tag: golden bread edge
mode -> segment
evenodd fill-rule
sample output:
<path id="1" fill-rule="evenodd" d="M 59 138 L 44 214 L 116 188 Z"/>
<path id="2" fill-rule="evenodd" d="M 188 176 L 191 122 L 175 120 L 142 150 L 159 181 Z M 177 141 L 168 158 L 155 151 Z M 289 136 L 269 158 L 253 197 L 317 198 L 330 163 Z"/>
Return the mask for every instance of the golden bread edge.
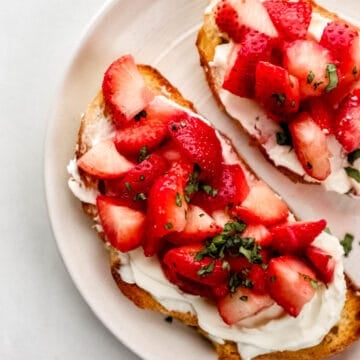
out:
<path id="1" fill-rule="evenodd" d="M 314 347 L 294 352 L 285 352 L 259 356 L 255 359 L 276 359 L 280 360 L 285 359 L 319 359 L 342 350 L 346 346 L 350 343 L 355 341 L 360 335 L 360 321 L 353 321 L 360 318 L 360 298 L 356 295 L 356 291 L 350 281 L 348 281 L 348 290 L 346 303 L 343 312 L 342 320 L 339 325 L 337 333 L 345 333 L 345 327 L 348 326 L 347 336 L 341 336 L 342 341 L 337 341 L 332 331 L 327 335 L 322 343 Z M 146 291 L 134 284 L 128 284 L 122 280 L 119 271 L 121 264 L 115 250 L 109 246 L 109 254 L 111 273 L 118 287 L 124 295 L 140 308 L 159 312 L 167 316 L 171 316 L 181 321 L 187 325 L 196 328 L 201 334 L 206 335 L 198 326 L 197 318 L 193 314 L 167 310 L 159 303 Z M 194 105 L 183 97 L 179 91 L 155 69 L 147 65 L 137 65 L 147 84 L 153 90 L 155 94 L 163 95 L 183 106 L 195 111 Z M 106 115 L 108 114 L 101 91 L 99 91 L 82 116 L 78 137 L 76 156 L 77 159 L 91 148 L 91 144 L 86 142 L 87 138 L 83 136 L 88 125 L 97 122 L 99 111 Z M 231 342 L 227 342 L 223 345 L 213 343 L 220 360 L 241 360 L 235 343 Z M 98 181 L 87 175 L 79 169 L 81 178 L 87 187 L 98 188 Z M 83 211 L 93 220 L 97 215 L 97 210 L 95 205 L 82 203 Z M 106 241 L 102 232 L 97 232 L 104 244 Z M 246 163 L 242 160 L 248 170 L 250 170 Z"/>

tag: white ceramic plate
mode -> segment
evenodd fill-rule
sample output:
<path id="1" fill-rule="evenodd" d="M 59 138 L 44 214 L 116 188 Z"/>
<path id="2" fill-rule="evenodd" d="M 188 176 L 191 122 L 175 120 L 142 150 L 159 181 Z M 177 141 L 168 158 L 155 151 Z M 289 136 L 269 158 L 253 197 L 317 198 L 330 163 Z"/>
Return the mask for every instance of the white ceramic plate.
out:
<path id="1" fill-rule="evenodd" d="M 264 160 L 257 150 L 248 146 L 248 139 L 238 133 L 235 126 L 218 110 L 211 96 L 199 64 L 198 55 L 194 46 L 197 30 L 201 22 L 202 13 L 207 4 L 207 0 L 179 0 L 175 1 L 159 0 L 109 1 L 89 26 L 74 55 L 59 92 L 56 106 L 48 129 L 45 153 L 45 178 L 49 212 L 55 236 L 64 261 L 76 285 L 94 312 L 116 337 L 144 359 L 187 359 L 210 360 L 216 358 L 211 346 L 193 331 L 177 323 L 167 324 L 161 315 L 139 310 L 120 294 L 110 275 L 107 254 L 81 210 L 80 205 L 67 188 L 67 178 L 66 165 L 73 155 L 80 115 L 99 88 L 104 70 L 112 60 L 125 53 L 132 53 L 137 61 L 155 66 L 193 102 L 200 112 L 231 137 L 240 152 L 254 168 L 256 172 L 285 197 L 295 211 L 304 219 L 317 218 L 319 214 L 328 219 L 329 225 L 335 234 L 342 237 L 345 232 L 351 232 L 360 240 L 359 214 L 360 203 L 348 198 L 323 192 L 318 187 L 294 185 L 280 174 Z M 360 5 L 349 0 L 336 4 L 335 0 L 323 0 L 321 4 L 343 11 L 345 15 L 360 14 Z M 360 269 L 355 263 L 360 253 L 357 242 L 354 250 L 347 262 L 347 269 L 355 276 Z M 360 358 L 360 346 L 356 345 L 338 358 L 349 359 Z"/>

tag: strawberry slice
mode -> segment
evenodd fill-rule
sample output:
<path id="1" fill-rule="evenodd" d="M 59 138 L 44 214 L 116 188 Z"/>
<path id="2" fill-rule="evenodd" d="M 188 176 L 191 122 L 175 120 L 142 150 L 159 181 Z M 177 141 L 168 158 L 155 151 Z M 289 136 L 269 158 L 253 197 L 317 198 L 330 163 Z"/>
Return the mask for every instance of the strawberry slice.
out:
<path id="1" fill-rule="evenodd" d="M 247 196 L 250 190 L 244 173 L 240 165 L 236 164 L 229 165 L 223 164 L 219 175 L 202 188 L 206 190 L 196 193 L 193 199 L 194 203 L 202 207 L 211 213 L 216 210 L 225 209 L 226 206 L 241 203 Z M 207 191 L 207 186 L 209 186 Z"/>
<path id="2" fill-rule="evenodd" d="M 299 39 L 305 39 L 311 19 L 312 8 L 310 3 L 303 1 L 292 2 L 273 0 L 268 0 L 263 2 L 264 5 L 273 23 L 281 36 L 288 41 Z"/>
<path id="3" fill-rule="evenodd" d="M 112 140 L 106 140 L 97 144 L 78 159 L 77 163 L 78 167 L 87 173 L 96 177 L 104 179 L 113 179 L 123 175 L 135 166 L 134 164 L 118 153 Z"/>
<path id="4" fill-rule="evenodd" d="M 192 170 L 191 164 L 183 160 L 179 162 L 174 162 L 168 172 L 164 175 L 157 178 L 150 189 L 148 198 L 147 219 L 147 235 L 143 245 L 145 256 L 153 256 L 160 250 L 162 243 L 162 238 L 166 235 L 172 232 L 180 232 L 186 227 L 186 213 L 188 205 L 184 198 L 184 190 L 188 177 Z"/>
<path id="5" fill-rule="evenodd" d="M 249 280 L 251 284 L 251 288 L 255 293 L 260 294 L 266 294 L 267 292 L 266 271 L 263 265 L 253 264 L 249 270 L 247 275 L 247 279 Z"/>
<path id="6" fill-rule="evenodd" d="M 186 224 L 183 230 L 179 232 L 173 232 L 169 234 L 166 238 L 170 242 L 177 245 L 184 245 L 188 244 L 201 242 L 208 238 L 212 237 L 218 234 L 222 231 L 222 228 L 216 224 L 215 220 L 208 214 L 204 210 L 197 206 L 193 205 L 189 205 L 187 210 L 186 217 Z"/>
<path id="7" fill-rule="evenodd" d="M 263 181 L 259 180 L 255 185 L 250 188 L 250 192 L 241 205 L 234 207 L 232 211 L 234 215 L 245 222 L 245 223 L 270 225 L 285 221 L 288 215 L 288 208 L 285 202 L 276 195 Z"/>
<path id="8" fill-rule="evenodd" d="M 261 224 L 248 224 L 242 234 L 242 237 L 254 238 L 256 242 L 257 243 L 262 247 L 264 247 L 269 246 L 272 242 L 272 235 L 268 228 Z"/>
<path id="9" fill-rule="evenodd" d="M 151 151 L 157 147 L 165 138 L 168 134 L 168 124 L 171 119 L 176 118 L 181 118 L 188 115 L 183 110 L 179 109 L 168 102 L 161 97 L 156 97 L 142 112 L 126 124 L 126 127 L 118 130 L 114 140 L 116 147 L 120 153 L 128 155 L 138 155 L 142 148 L 146 147 L 147 151 Z"/>
<path id="10" fill-rule="evenodd" d="M 261 61 L 256 65 L 255 82 L 255 96 L 263 107 L 268 111 L 273 114 L 282 116 L 293 113 L 298 111 L 299 107 L 300 98 L 299 83 L 296 77 L 290 75 L 283 67 L 274 65 L 268 62 Z"/>
<path id="11" fill-rule="evenodd" d="M 105 182 L 105 191 L 106 195 L 123 197 L 124 195 L 128 194 L 130 198 L 138 197 L 141 195 L 146 198 L 149 190 L 154 181 L 166 171 L 168 165 L 165 159 L 156 154 L 151 154 L 143 161 L 132 168 L 120 179 L 109 180 Z"/>
<path id="12" fill-rule="evenodd" d="M 313 298 L 317 284 L 316 277 L 314 271 L 301 259 L 291 255 L 284 255 L 270 260 L 267 272 L 267 283 L 270 296 L 274 299 L 276 303 L 283 307 L 286 312 L 293 317 L 297 317 L 306 303 L 307 303 Z"/>
<path id="13" fill-rule="evenodd" d="M 171 136 L 173 140 L 178 146 L 183 153 L 192 163 L 196 163 L 201 169 L 205 178 L 211 178 L 217 175 L 221 171 L 222 157 L 222 151 L 220 142 L 216 135 L 214 128 L 213 128 L 198 118 L 186 113 L 185 116 L 170 120 L 168 127 Z"/>
<path id="14" fill-rule="evenodd" d="M 126 252 L 134 249 L 141 245 L 144 235 L 145 215 L 141 212 L 130 208 L 121 200 L 103 196 L 98 196 L 96 202 L 98 213 L 102 227 L 103 227 L 106 239 L 111 245 L 122 252 Z"/>
<path id="15" fill-rule="evenodd" d="M 318 221 L 301 221 L 279 225 L 270 228 L 270 232 L 272 236 L 272 241 L 271 245 L 273 249 L 281 254 L 295 254 L 303 252 L 326 227 L 326 221 L 322 219 Z"/>
<path id="16" fill-rule="evenodd" d="M 308 113 L 302 111 L 295 119 L 290 122 L 289 127 L 294 147 L 297 157 L 306 173 L 316 179 L 321 181 L 326 179 L 331 172 L 331 168 L 329 159 L 331 154 L 328 148 L 326 136 L 324 133 Z"/>
<path id="17" fill-rule="evenodd" d="M 333 109 L 329 105 L 329 103 L 325 101 L 323 97 L 312 97 L 307 100 L 303 105 L 306 110 L 314 121 L 321 129 L 326 135 L 333 134 L 334 118 L 334 113 Z"/>
<path id="18" fill-rule="evenodd" d="M 312 40 L 295 40 L 286 46 L 283 60 L 284 66 L 290 74 L 298 78 L 300 87 L 301 96 L 304 98 L 312 96 L 319 96 L 332 90 L 338 85 L 338 72 L 335 65 L 335 60 L 329 50 Z"/>
<path id="19" fill-rule="evenodd" d="M 349 153 L 355 150 L 360 147 L 360 89 L 355 89 L 352 93 L 348 94 L 345 98 L 341 103 L 335 116 L 335 128 L 334 132 L 337 139 L 343 147 L 345 151 Z"/>
<path id="20" fill-rule="evenodd" d="M 196 256 L 200 251 L 204 249 L 204 245 L 200 244 L 192 244 L 171 249 L 164 255 L 163 263 L 176 273 L 186 278 L 204 285 L 215 286 L 226 283 L 229 275 L 229 271 L 223 267 L 223 262 L 219 259 L 213 259 L 209 257 L 205 257 L 197 261 Z"/>
<path id="21" fill-rule="evenodd" d="M 233 47 L 229 56 L 229 66 L 225 75 L 222 87 L 234 94 L 243 97 L 254 98 L 255 92 L 255 76 L 256 64 L 260 61 L 270 61 L 273 47 L 273 39 L 267 35 L 255 30 L 249 30 L 244 36 L 240 44 L 235 44 Z"/>
<path id="22" fill-rule="evenodd" d="M 234 293 L 231 293 L 220 299 L 217 303 L 218 311 L 223 320 L 226 324 L 231 325 L 235 324 L 240 321 L 256 314 L 262 310 L 271 306 L 274 302 L 268 294 L 258 294 L 251 290 L 242 287 L 238 287 Z"/>
<path id="23" fill-rule="evenodd" d="M 306 255 L 309 260 L 314 267 L 320 279 L 326 284 L 328 284 L 332 282 L 334 278 L 334 274 L 335 270 L 336 262 L 334 258 L 324 250 L 316 246 L 310 245 L 306 250 Z"/>
<path id="24" fill-rule="evenodd" d="M 130 55 L 125 55 L 113 62 L 105 72 L 102 85 L 102 90 L 106 104 L 112 112 L 114 119 L 116 125 L 120 127 L 144 109 L 153 98 L 154 96 L 150 89 L 145 84 L 144 80 L 137 67 L 132 56 Z"/>

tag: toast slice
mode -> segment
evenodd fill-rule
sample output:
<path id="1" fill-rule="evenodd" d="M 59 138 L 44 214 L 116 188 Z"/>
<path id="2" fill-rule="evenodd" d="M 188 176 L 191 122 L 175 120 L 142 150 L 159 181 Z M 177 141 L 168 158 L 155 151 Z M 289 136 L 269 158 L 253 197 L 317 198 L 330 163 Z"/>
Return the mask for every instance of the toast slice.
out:
<path id="1" fill-rule="evenodd" d="M 240 97 L 223 88 L 224 79 L 226 75 L 223 56 L 227 56 L 229 50 L 223 50 L 235 42 L 225 33 L 220 31 L 216 21 L 216 11 L 218 1 L 211 4 L 205 13 L 203 24 L 198 33 L 196 44 L 203 69 L 209 86 L 220 109 L 227 113 L 239 126 L 240 130 L 246 133 L 251 137 L 253 145 L 258 147 L 266 159 L 270 162 L 280 171 L 294 182 L 307 183 L 315 183 L 324 186 L 326 190 L 334 191 L 343 194 L 352 194 L 356 196 L 359 192 L 358 183 L 350 174 L 349 168 L 354 166 L 345 159 L 349 154 L 338 142 L 341 136 L 337 136 L 341 131 L 340 127 L 335 126 L 333 134 L 329 134 L 325 128 L 318 128 L 328 136 L 323 136 L 324 147 L 318 150 L 317 158 L 325 157 L 326 166 L 319 165 L 320 171 L 326 172 L 321 174 L 315 174 L 315 166 L 301 157 L 301 151 L 296 149 L 299 141 L 289 129 L 291 122 L 295 123 L 296 115 L 302 112 L 308 113 L 312 109 L 311 100 L 301 97 L 299 110 L 295 113 L 289 112 L 284 115 L 271 114 L 265 104 L 259 105 L 261 101 L 265 101 L 260 94 L 251 95 L 247 98 L 241 97 L 244 102 L 246 107 L 252 109 L 251 118 L 257 118 L 255 122 L 242 112 L 238 112 L 233 105 Z M 314 29 L 317 38 L 321 37 L 321 32 L 327 23 L 332 21 L 348 24 L 337 15 L 318 5 L 313 0 L 300 0 L 311 5 L 314 21 L 310 23 L 310 29 Z M 336 114 L 340 112 L 335 109 L 342 106 L 334 102 L 335 96 L 324 95 L 326 104 L 334 104 L 332 113 Z M 280 143 L 277 138 L 278 134 L 287 136 L 288 143 Z M 358 87 L 358 81 L 351 84 L 351 89 Z M 279 99 L 279 103 L 283 104 L 286 97 Z M 354 31 L 359 29 L 353 25 L 349 24 Z M 335 89 L 340 94 L 344 96 L 341 90 Z M 288 67 L 281 62 L 280 67 Z M 313 34 L 307 37 L 312 38 Z M 218 49 L 223 49 L 221 53 Z M 340 115 L 335 115 L 338 119 Z M 316 142 L 320 142 L 319 137 Z"/>
<path id="2" fill-rule="evenodd" d="M 122 293 L 140 308 L 156 311 L 175 318 L 194 328 L 207 337 L 207 333 L 199 327 L 197 316 L 190 312 L 174 311 L 163 306 L 150 293 L 136 285 L 124 280 L 121 275 L 122 257 L 118 250 L 111 246 L 106 239 L 103 229 L 99 222 L 98 212 L 95 204 L 97 195 L 101 189 L 101 181 L 97 178 L 89 175 L 80 169 L 76 169 L 79 173 L 73 174 L 71 181 L 77 181 L 82 190 L 90 191 L 90 197 L 81 197 L 75 190 L 75 195 L 82 199 L 83 210 L 94 221 L 95 229 L 109 251 L 111 272 L 118 287 Z M 255 359 L 322 359 L 339 352 L 358 339 L 360 332 L 360 298 L 357 290 L 348 277 L 346 283 L 347 287 L 346 300 L 339 323 L 334 326 L 319 345 L 296 351 L 275 352 L 265 355 L 260 355 Z M 105 139 L 113 133 L 113 120 L 105 103 L 103 95 L 100 91 L 82 116 L 76 149 L 75 158 L 77 160 L 91 149 L 93 145 L 94 132 L 99 137 Z M 138 65 L 139 70 L 149 88 L 157 95 L 162 95 L 191 111 L 195 111 L 193 104 L 182 96 L 176 88 L 172 85 L 155 69 L 146 65 Z M 224 344 L 212 342 L 220 359 L 241 360 L 236 343 L 226 340 Z M 255 175 L 251 172 L 250 176 L 256 179 Z M 245 167 L 245 163 L 241 160 Z"/>

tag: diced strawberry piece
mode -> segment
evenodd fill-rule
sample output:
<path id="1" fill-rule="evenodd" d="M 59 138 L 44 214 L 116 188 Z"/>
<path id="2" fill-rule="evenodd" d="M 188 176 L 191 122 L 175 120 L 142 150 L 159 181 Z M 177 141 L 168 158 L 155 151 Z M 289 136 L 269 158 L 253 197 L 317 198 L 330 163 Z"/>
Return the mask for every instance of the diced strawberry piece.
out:
<path id="1" fill-rule="evenodd" d="M 161 97 L 156 97 L 145 109 L 132 120 L 127 123 L 126 126 L 117 131 L 114 142 L 118 151 L 123 154 L 130 155 L 138 155 L 142 147 L 146 147 L 147 151 L 152 151 L 163 141 L 168 134 L 168 123 L 174 118 L 178 118 L 183 116 L 187 116 L 185 111 L 182 110 L 175 107 Z"/>
<path id="2" fill-rule="evenodd" d="M 167 140 L 166 143 L 156 150 L 157 154 L 165 159 L 170 163 L 171 163 L 175 161 L 180 161 L 180 160 L 183 156 L 179 148 L 175 143 L 174 141 Z"/>
<path id="3" fill-rule="evenodd" d="M 314 96 L 319 96 L 330 91 L 337 86 L 338 73 L 335 65 L 335 60 L 329 50 L 312 40 L 295 40 L 286 46 L 284 56 L 284 66 L 290 74 L 298 78 L 300 87 L 300 92 L 303 98 Z"/>
<path id="4" fill-rule="evenodd" d="M 273 44 L 273 39 L 264 34 L 254 30 L 250 30 L 245 34 L 241 43 L 234 45 L 229 56 L 229 66 L 225 75 L 222 87 L 234 94 L 242 97 L 253 98 L 255 94 L 255 76 L 256 64 L 260 61 L 270 61 Z"/>
<path id="5" fill-rule="evenodd" d="M 247 29 L 246 26 L 240 23 L 238 14 L 236 10 L 232 5 L 230 1 L 223 0 L 219 2 L 215 11 L 215 21 L 220 31 L 227 34 L 234 42 L 240 42 L 241 39 L 244 33 Z"/>
<path id="6" fill-rule="evenodd" d="M 257 264 L 253 264 L 249 270 L 247 277 L 250 281 L 252 285 L 251 288 L 255 293 L 260 294 L 266 294 L 267 292 L 266 271 L 263 266 Z"/>
<path id="7" fill-rule="evenodd" d="M 281 36 L 287 40 L 290 41 L 298 39 L 305 39 L 311 19 L 312 8 L 310 3 L 303 1 L 292 2 L 286 1 L 268 0 L 263 3 L 270 16 L 273 23 Z"/>
<path id="8" fill-rule="evenodd" d="M 211 287 L 207 285 L 194 281 L 178 274 L 173 268 L 168 266 L 162 262 L 162 268 L 166 277 L 170 282 L 179 287 L 179 289 L 188 294 L 197 295 L 202 297 L 209 298 L 217 297 L 216 294 L 218 291 L 220 295 L 224 290 L 219 288 L 222 287 L 222 283 L 219 287 Z"/>
<path id="9" fill-rule="evenodd" d="M 168 166 L 167 162 L 163 158 L 156 154 L 150 154 L 146 159 L 132 168 L 120 179 L 109 180 L 105 182 L 105 193 L 110 196 L 117 196 L 122 197 L 122 195 L 127 194 L 131 197 L 136 197 L 142 194 L 146 198 L 149 190 L 154 181 L 165 172 Z"/>
<path id="10" fill-rule="evenodd" d="M 165 238 L 172 243 L 178 245 L 184 245 L 188 244 L 201 242 L 208 238 L 212 237 L 216 235 L 222 231 L 222 227 L 218 226 L 213 218 L 202 209 L 200 207 L 193 205 L 189 205 L 186 214 L 186 224 L 183 230 L 179 232 L 172 232 Z"/>
<path id="11" fill-rule="evenodd" d="M 360 147 L 360 89 L 356 89 L 347 96 L 341 103 L 335 116 L 335 135 L 337 139 L 343 147 L 345 151 L 349 153 L 355 150 Z"/>
<path id="12" fill-rule="evenodd" d="M 326 221 L 322 219 L 318 221 L 301 221 L 284 224 L 275 226 L 270 228 L 270 232 L 272 236 L 272 241 L 271 245 L 273 249 L 281 254 L 295 254 L 303 252 L 326 227 Z"/>
<path id="13" fill-rule="evenodd" d="M 323 132 L 327 135 L 333 134 L 334 116 L 334 112 L 327 102 L 325 102 L 323 97 L 312 97 L 307 100 L 304 106 L 309 114 L 316 124 L 320 127 Z"/>
<path id="14" fill-rule="evenodd" d="M 195 259 L 198 252 L 204 249 L 204 245 L 200 244 L 191 244 L 193 245 L 188 245 L 171 249 L 165 255 L 163 260 L 164 264 L 178 274 L 193 281 L 195 281 L 205 285 L 214 286 L 227 282 L 229 271 L 224 269 L 222 261 L 223 260 L 206 257 L 200 260 Z"/>
<path id="15" fill-rule="evenodd" d="M 246 288 L 238 287 L 234 293 L 231 293 L 226 296 L 218 301 L 217 304 L 218 310 L 220 315 L 226 324 L 231 325 L 235 324 L 240 321 L 256 314 L 262 310 L 271 306 L 274 302 L 268 294 L 258 294 Z"/>
<path id="16" fill-rule="evenodd" d="M 314 296 L 317 283 L 314 271 L 301 259 L 291 255 L 284 255 L 270 260 L 267 272 L 267 284 L 270 295 L 275 301 L 278 304 L 283 307 L 286 312 L 293 317 L 297 317 L 305 304 L 309 302 Z"/>
<path id="17" fill-rule="evenodd" d="M 233 257 L 229 256 L 224 257 L 229 264 L 231 271 L 235 273 L 239 273 L 246 269 L 250 268 L 252 265 L 250 261 L 244 256 L 237 256 Z"/>
<path id="18" fill-rule="evenodd" d="M 144 236 L 145 215 L 141 212 L 124 206 L 124 202 L 120 200 L 104 196 L 97 196 L 96 203 L 101 225 L 103 227 L 106 239 L 111 245 L 122 252 L 126 252 L 136 248 L 142 244 Z"/>
<path id="19" fill-rule="evenodd" d="M 106 140 L 97 144 L 78 159 L 77 164 L 80 169 L 91 175 L 104 179 L 111 179 L 119 177 L 123 175 L 135 166 L 134 164 L 118 153 L 112 140 Z"/>
<path id="20" fill-rule="evenodd" d="M 290 122 L 289 127 L 294 147 L 297 157 L 306 173 L 316 179 L 321 181 L 326 179 L 331 172 L 331 167 L 329 159 L 331 154 L 328 148 L 326 136 L 319 126 L 315 122 L 308 113 L 303 112 Z"/>
<path id="21" fill-rule="evenodd" d="M 310 245 L 306 250 L 306 255 L 309 260 L 314 267 L 320 279 L 326 284 L 333 282 L 336 263 L 335 259 L 328 253 L 324 250 L 316 246 Z"/>
<path id="22" fill-rule="evenodd" d="M 182 116 L 169 122 L 168 129 L 173 140 L 178 146 L 183 153 L 192 163 L 196 163 L 201 169 L 205 178 L 211 178 L 220 173 L 222 161 L 222 152 L 220 142 L 216 135 L 215 129 L 198 118 L 189 114 Z"/>
<path id="23" fill-rule="evenodd" d="M 223 297 L 229 294 L 230 290 L 228 284 L 226 283 L 219 284 L 221 285 L 211 287 L 212 293 L 213 293 L 213 297 L 215 297 L 215 299 L 218 299 Z"/>
<path id="24" fill-rule="evenodd" d="M 255 239 L 256 243 L 263 247 L 269 246 L 271 244 L 272 240 L 272 235 L 268 228 L 261 224 L 248 224 L 242 234 L 242 237 L 246 237 L 253 238 Z"/>
<path id="25" fill-rule="evenodd" d="M 220 209 L 222 209 L 231 204 L 239 204 L 244 200 L 249 193 L 250 189 L 243 171 L 239 164 L 235 164 L 229 165 L 223 164 L 221 169 L 216 178 L 209 182 L 212 190 L 209 194 L 203 191 L 196 193 L 192 201 L 210 212 Z"/>
<path id="26" fill-rule="evenodd" d="M 293 113 L 298 111 L 300 99 L 299 83 L 296 77 L 290 75 L 283 67 L 274 65 L 268 62 L 261 61 L 256 65 L 255 86 L 255 96 L 263 107 L 268 111 L 273 114 L 282 116 Z"/>
<path id="27" fill-rule="evenodd" d="M 162 238 L 169 233 L 177 231 L 178 232 L 182 231 L 186 225 L 186 217 L 187 203 L 184 198 L 184 190 L 186 182 L 192 169 L 191 164 L 184 161 L 173 163 L 167 174 L 157 178 L 150 189 L 148 198 L 147 217 L 147 235 L 143 245 L 145 256 L 153 256 L 158 252 L 162 244 Z"/>
<path id="28" fill-rule="evenodd" d="M 137 67 L 132 56 L 130 55 L 125 55 L 113 62 L 105 72 L 102 85 L 102 89 L 106 105 L 110 108 L 117 126 L 121 126 L 144 109 L 153 98 L 154 96 L 150 89 L 145 84 L 144 80 Z"/>
<path id="29" fill-rule="evenodd" d="M 251 223 L 269 225 L 278 223 L 285 220 L 288 215 L 288 208 L 285 202 L 281 199 L 262 181 L 258 181 L 255 185 L 251 187 L 248 195 L 240 206 L 235 206 L 233 209 L 233 214 L 246 223 Z"/>

